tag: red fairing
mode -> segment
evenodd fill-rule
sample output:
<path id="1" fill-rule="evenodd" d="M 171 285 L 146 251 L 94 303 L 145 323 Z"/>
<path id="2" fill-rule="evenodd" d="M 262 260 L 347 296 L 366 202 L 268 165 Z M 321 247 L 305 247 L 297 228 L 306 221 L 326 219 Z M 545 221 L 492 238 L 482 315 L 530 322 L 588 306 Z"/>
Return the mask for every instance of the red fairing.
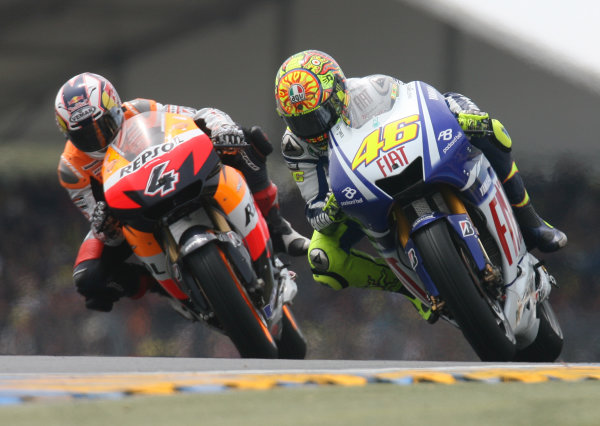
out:
<path id="1" fill-rule="evenodd" d="M 197 174 L 211 153 L 213 148 L 212 141 L 205 135 L 200 135 L 177 145 L 167 142 L 161 145 L 153 146 L 147 150 L 126 166 L 115 173 L 119 175 L 119 180 L 106 191 L 105 195 L 108 203 L 112 208 L 121 209 L 137 209 L 142 207 L 125 194 L 126 192 L 135 191 L 146 191 L 148 185 L 152 180 L 151 175 L 157 165 L 167 163 L 161 171 L 161 176 L 172 175 L 174 190 L 177 184 L 179 175 L 178 171 L 184 162 L 189 156 L 193 154 L 194 174 Z M 166 195 L 166 193 L 152 194 L 146 192 L 146 195 Z"/>
<path id="2" fill-rule="evenodd" d="M 254 229 L 244 238 L 246 245 L 253 261 L 257 260 L 262 255 L 266 249 L 267 243 L 270 237 L 267 224 L 263 216 L 255 203 L 259 217 L 258 222 Z M 267 253 L 267 257 L 271 257 L 271 253 Z"/>

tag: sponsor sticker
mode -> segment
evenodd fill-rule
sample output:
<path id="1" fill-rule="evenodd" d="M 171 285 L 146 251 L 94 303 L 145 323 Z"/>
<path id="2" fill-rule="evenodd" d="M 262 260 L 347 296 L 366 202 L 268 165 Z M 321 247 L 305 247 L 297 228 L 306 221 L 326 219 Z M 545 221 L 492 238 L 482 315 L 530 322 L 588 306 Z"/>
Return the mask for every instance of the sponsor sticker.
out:
<path id="1" fill-rule="evenodd" d="M 463 237 L 466 237 L 475 235 L 475 232 L 472 223 L 468 220 L 464 220 L 459 222 Z"/>

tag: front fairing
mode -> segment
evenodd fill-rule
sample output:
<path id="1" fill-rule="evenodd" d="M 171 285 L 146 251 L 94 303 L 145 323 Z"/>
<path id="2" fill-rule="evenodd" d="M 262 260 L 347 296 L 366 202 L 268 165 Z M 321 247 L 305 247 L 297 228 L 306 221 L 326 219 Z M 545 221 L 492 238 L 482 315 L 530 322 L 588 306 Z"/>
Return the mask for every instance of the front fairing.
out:
<path id="1" fill-rule="evenodd" d="M 219 159 L 209 138 L 198 128 L 190 117 L 162 112 L 146 112 L 126 120 L 116 141 L 108 149 L 103 166 L 104 189 L 106 201 L 116 215 L 126 222 L 137 215 L 144 215 L 153 207 L 166 200 L 176 196 L 192 185 L 198 185 L 199 189 L 219 164 Z"/>
<path id="2" fill-rule="evenodd" d="M 421 82 L 412 82 L 401 87 L 394 105 L 391 110 L 374 118 L 360 128 L 351 128 L 341 121 L 330 131 L 330 185 L 343 211 L 369 229 L 379 232 L 385 231 L 389 226 L 388 218 L 393 201 L 399 192 L 418 181 L 427 183 L 444 182 L 461 189 L 468 183 L 471 164 L 475 159 L 476 154 L 453 115 L 448 108 L 442 95 L 429 85 Z"/>

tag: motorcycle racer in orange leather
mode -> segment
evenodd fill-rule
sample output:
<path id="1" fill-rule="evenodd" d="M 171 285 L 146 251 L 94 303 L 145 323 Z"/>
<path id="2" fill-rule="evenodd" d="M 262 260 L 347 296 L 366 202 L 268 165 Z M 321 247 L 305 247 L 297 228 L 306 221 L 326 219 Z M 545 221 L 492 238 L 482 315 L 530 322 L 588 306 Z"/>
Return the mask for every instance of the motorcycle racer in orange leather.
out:
<path id="1" fill-rule="evenodd" d="M 84 296 L 87 308 L 102 311 L 110 311 L 114 303 L 122 297 L 139 298 L 148 290 L 162 291 L 150 272 L 135 260 L 130 247 L 124 239 L 120 224 L 109 213 L 104 199 L 102 176 L 102 164 L 107 148 L 116 138 L 124 121 L 142 112 L 159 110 L 192 116 L 197 125 L 212 139 L 216 149 L 220 144 L 238 144 L 249 143 L 251 148 L 232 152 L 224 150 L 221 156 L 223 163 L 234 167 L 242 172 L 252 192 L 255 201 L 267 222 L 275 251 L 285 252 L 295 257 L 307 254 L 309 240 L 296 232 L 280 214 L 277 188 L 267 175 L 266 157 L 273 149 L 266 136 L 258 126 L 247 129 L 240 127 L 226 113 L 214 108 L 197 109 L 183 106 L 161 104 L 153 100 L 139 98 L 122 103 L 116 90 L 110 82 L 102 76 L 91 73 L 82 73 L 71 78 L 60 88 L 55 101 L 55 115 L 58 127 L 67 139 L 58 167 L 59 182 L 67 191 L 72 201 L 91 223 L 91 228 L 80 248 L 75 262 L 73 276 L 77 291 Z"/>

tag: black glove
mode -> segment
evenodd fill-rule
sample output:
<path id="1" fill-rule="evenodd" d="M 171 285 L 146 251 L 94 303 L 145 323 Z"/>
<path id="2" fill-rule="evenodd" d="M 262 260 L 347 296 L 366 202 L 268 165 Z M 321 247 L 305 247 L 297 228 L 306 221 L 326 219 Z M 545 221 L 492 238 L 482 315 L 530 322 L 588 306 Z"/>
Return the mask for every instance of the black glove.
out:
<path id="1" fill-rule="evenodd" d="M 122 228 L 122 224 L 110 214 L 107 204 L 103 201 L 98 201 L 95 207 L 91 219 L 92 228 L 95 236 L 104 241 L 117 241 L 123 239 Z"/>

